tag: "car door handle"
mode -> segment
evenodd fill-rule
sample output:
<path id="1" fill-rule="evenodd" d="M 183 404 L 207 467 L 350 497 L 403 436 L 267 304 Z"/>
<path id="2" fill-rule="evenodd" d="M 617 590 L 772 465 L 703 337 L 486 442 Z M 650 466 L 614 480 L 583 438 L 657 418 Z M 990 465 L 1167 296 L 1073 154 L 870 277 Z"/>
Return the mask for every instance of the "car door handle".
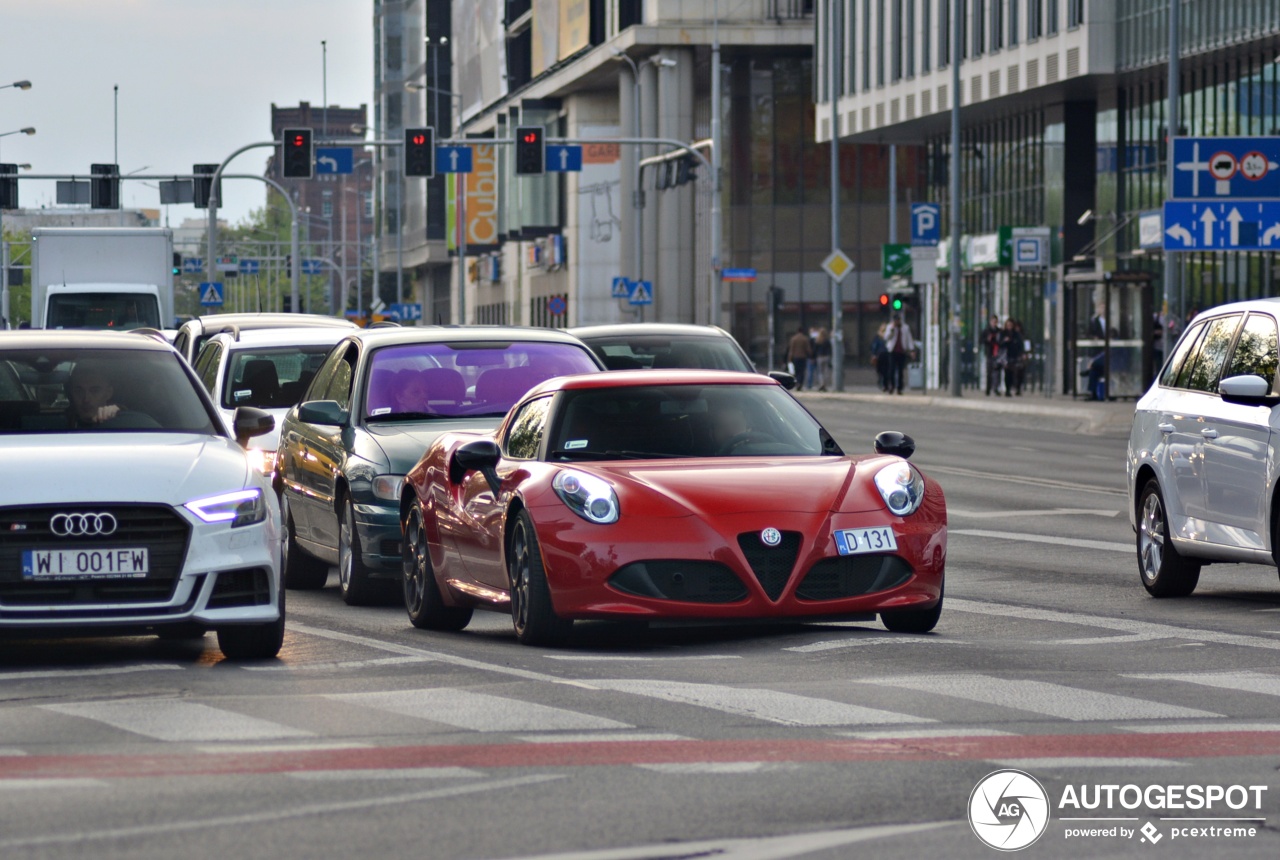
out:
<path id="1" fill-rule="evenodd" d="M 1163 434 L 1167 434 L 1171 433 L 1175 431 L 1175 426 L 1170 423 L 1162 423 L 1157 425 L 1157 429 Z"/>
<path id="2" fill-rule="evenodd" d="M 1210 428 L 1201 429 L 1201 436 L 1206 439 L 1215 439 L 1219 437 L 1219 434 L 1217 430 Z"/>

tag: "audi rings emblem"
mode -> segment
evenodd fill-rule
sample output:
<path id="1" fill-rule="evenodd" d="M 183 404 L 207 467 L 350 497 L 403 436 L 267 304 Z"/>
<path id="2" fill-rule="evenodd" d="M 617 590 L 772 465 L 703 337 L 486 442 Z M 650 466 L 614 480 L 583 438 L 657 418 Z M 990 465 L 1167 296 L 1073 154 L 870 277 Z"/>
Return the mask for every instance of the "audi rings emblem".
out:
<path id="1" fill-rule="evenodd" d="M 781 544 L 782 536 L 779 530 L 773 527 L 766 527 L 760 534 L 760 539 L 766 546 L 775 547 Z"/>
<path id="2" fill-rule="evenodd" d="M 58 513 L 51 518 L 49 524 L 52 532 L 59 537 L 109 536 L 115 532 L 118 524 L 116 519 L 111 513 Z"/>

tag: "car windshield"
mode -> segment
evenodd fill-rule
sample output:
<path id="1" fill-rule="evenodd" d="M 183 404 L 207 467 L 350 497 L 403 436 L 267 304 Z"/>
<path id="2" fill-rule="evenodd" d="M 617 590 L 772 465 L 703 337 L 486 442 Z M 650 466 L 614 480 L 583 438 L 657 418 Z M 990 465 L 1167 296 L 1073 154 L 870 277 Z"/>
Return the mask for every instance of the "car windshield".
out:
<path id="1" fill-rule="evenodd" d="M 222 407 L 229 409 L 245 406 L 268 409 L 289 407 L 299 402 L 309 383 L 331 349 L 332 345 L 310 345 L 237 350 L 232 353 L 226 367 L 220 401 Z"/>
<path id="2" fill-rule="evenodd" d="M 0 361 L 13 370 L 19 383 L 15 392 L 5 385 L 0 403 L 0 434 L 87 432 L 185 432 L 212 434 L 218 432 L 208 409 L 196 390 L 196 382 L 184 371 L 181 357 L 170 351 L 122 349 L 50 349 L 0 349 Z"/>
<path id="3" fill-rule="evenodd" d="M 501 416 L 532 387 L 551 377 L 598 371 L 598 367 L 587 351 L 572 343 L 532 342 L 433 342 L 383 347 L 375 352 L 370 363 L 364 415 L 368 421 L 381 421 L 468 416 Z"/>
<path id="4" fill-rule="evenodd" d="M 755 370 L 730 338 L 724 336 L 694 335 L 673 337 L 663 336 L 635 335 L 623 337 L 593 338 L 587 342 L 610 370 L 683 368 L 728 370 L 751 372 Z"/>
<path id="5" fill-rule="evenodd" d="M 566 461 L 685 457 L 838 455 L 842 453 L 830 435 L 796 400 L 779 387 L 760 385 L 688 385 L 632 386 L 564 392 L 562 396 L 561 419 L 553 432 L 552 459 Z"/>
<path id="6" fill-rule="evenodd" d="M 80 293 L 58 294 L 50 296 L 47 327 L 51 329 L 116 329 L 125 330 L 146 327 L 158 329 L 162 327 L 156 297 L 143 294 L 108 293 Z"/>

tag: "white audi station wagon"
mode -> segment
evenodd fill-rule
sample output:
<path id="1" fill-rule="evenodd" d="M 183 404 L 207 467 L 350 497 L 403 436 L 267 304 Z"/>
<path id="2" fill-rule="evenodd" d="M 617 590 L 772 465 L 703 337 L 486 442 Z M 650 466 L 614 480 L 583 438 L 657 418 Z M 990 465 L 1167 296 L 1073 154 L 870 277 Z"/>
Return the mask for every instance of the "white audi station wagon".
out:
<path id="1" fill-rule="evenodd" d="M 252 465 L 244 446 L 250 437 L 271 431 L 274 419 L 262 410 L 241 407 L 228 426 L 184 359 L 167 343 L 133 332 L 0 332 L 0 538 L 0 629 L 37 634 L 147 634 L 182 639 L 214 629 L 225 657 L 270 658 L 281 649 L 285 621 L 281 570 L 283 545 L 278 501 L 263 472 Z"/>
<path id="2" fill-rule="evenodd" d="M 1280 315 L 1280 299 L 1270 298 L 1223 305 L 1201 313 L 1191 321 L 1153 385 L 1137 403 L 1126 460 L 1130 518 L 1136 532 L 1137 554 L 1142 584 L 1156 597 L 1186 596 L 1196 588 L 1203 564 L 1228 562 L 1276 565 L 1280 541 L 1277 496 L 1277 432 L 1280 428 L 1280 392 L 1277 388 L 1277 319 Z"/>

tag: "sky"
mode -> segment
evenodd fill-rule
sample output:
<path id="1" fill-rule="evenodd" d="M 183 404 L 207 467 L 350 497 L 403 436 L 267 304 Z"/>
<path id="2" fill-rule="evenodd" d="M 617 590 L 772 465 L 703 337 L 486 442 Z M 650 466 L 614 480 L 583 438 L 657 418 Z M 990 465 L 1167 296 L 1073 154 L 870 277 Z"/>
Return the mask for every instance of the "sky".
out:
<path id="1" fill-rule="evenodd" d="M 0 88 L 0 133 L 35 126 L 37 134 L 0 136 L 0 162 L 32 164 L 31 174 L 88 174 L 92 163 L 119 162 L 121 174 L 190 174 L 193 164 L 219 162 L 243 145 L 271 139 L 271 106 L 322 105 L 326 78 L 329 105 L 347 107 L 367 105 L 372 122 L 372 0 L 0 0 L 0 85 L 30 79 L 32 89 Z M 224 180 L 222 218 L 237 224 L 265 204 L 267 186 L 256 180 Z M 122 206 L 163 209 L 171 227 L 206 213 L 189 205 L 160 206 L 158 188 L 127 180 L 121 185 Z M 57 204 L 54 181 L 22 180 L 19 193 L 23 209 Z M 261 175 L 270 151 L 262 148 L 244 153 L 232 162 L 227 172 Z"/>

